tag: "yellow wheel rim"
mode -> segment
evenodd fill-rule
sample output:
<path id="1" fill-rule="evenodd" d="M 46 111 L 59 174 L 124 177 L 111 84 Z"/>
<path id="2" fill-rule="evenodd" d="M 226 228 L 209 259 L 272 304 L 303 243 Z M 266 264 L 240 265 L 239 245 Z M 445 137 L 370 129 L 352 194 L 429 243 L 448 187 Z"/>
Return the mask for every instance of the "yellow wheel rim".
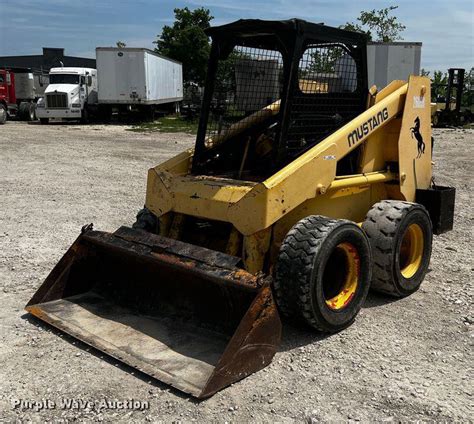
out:
<path id="1" fill-rule="evenodd" d="M 356 248 L 351 243 L 341 243 L 335 249 L 329 258 L 323 276 L 323 289 L 326 305 L 333 310 L 340 310 L 350 303 L 355 294 L 358 285 L 360 265 L 360 259 Z"/>
<path id="2" fill-rule="evenodd" d="M 403 237 L 399 254 L 399 261 L 400 271 L 403 277 L 407 279 L 412 278 L 420 268 L 422 262 L 424 246 L 424 240 L 422 228 L 417 224 L 411 224 L 407 229 Z"/>

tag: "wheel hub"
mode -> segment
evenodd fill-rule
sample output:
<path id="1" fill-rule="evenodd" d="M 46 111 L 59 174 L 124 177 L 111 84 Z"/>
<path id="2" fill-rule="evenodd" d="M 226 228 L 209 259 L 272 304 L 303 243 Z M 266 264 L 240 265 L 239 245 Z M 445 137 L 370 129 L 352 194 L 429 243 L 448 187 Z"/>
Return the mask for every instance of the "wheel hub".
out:
<path id="1" fill-rule="evenodd" d="M 323 282 L 323 290 L 326 304 L 330 309 L 337 310 L 343 309 L 351 300 L 354 297 L 358 284 L 360 264 L 360 259 L 357 250 L 352 244 L 346 242 L 338 245 L 334 250 L 328 260 L 324 271 Z"/>

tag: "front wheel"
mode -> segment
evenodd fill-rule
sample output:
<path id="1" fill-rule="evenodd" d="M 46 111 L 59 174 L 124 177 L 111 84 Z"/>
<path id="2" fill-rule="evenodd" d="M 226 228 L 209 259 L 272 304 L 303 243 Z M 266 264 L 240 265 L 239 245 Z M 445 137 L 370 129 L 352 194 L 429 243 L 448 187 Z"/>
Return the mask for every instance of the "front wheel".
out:
<path id="1" fill-rule="evenodd" d="M 5 105 L 4 105 L 0 103 L 0 125 L 6 124 L 5 123 L 7 119 L 7 113 Z"/>
<path id="2" fill-rule="evenodd" d="M 358 314 L 368 293 L 371 277 L 371 255 L 368 240 L 363 231 L 352 221 L 332 219 L 321 216 L 310 216 L 301 220 L 292 228 L 283 241 L 276 264 L 273 285 L 276 301 L 281 313 L 286 316 L 297 318 L 319 331 L 328 332 L 336 332 L 350 325 Z"/>
<path id="3" fill-rule="evenodd" d="M 89 113 L 87 107 L 85 106 L 83 110 L 81 112 L 81 118 L 80 122 L 83 124 L 85 124 L 89 123 Z"/>

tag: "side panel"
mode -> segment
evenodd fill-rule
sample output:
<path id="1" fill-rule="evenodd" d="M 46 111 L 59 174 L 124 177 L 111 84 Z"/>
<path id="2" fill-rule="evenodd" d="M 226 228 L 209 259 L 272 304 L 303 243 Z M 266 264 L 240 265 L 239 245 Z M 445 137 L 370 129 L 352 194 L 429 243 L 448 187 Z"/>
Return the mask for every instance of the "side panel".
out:
<path id="1" fill-rule="evenodd" d="M 389 82 L 398 79 L 407 79 L 411 75 L 419 75 L 420 70 L 421 50 L 421 44 L 401 44 L 399 45 L 391 45 L 388 47 L 387 82 Z"/>
<path id="2" fill-rule="evenodd" d="M 146 100 L 146 94 L 145 87 L 146 83 L 145 78 L 146 73 L 145 64 L 144 52 L 138 51 L 104 50 L 97 50 L 98 85 L 99 87 L 99 102 L 110 103 L 130 103 L 140 99 Z"/>
<path id="3" fill-rule="evenodd" d="M 362 153 L 360 157 L 359 172 L 364 173 L 377 171 L 385 169 L 389 161 L 398 162 L 398 141 L 400 132 L 401 118 L 395 118 L 385 127 L 376 132 L 369 137 L 362 147 Z M 377 93 L 375 97 L 376 104 L 407 83 L 405 81 L 395 80 Z"/>
<path id="4" fill-rule="evenodd" d="M 416 189 L 426 189 L 430 187 L 432 173 L 431 158 L 432 160 L 430 98 L 430 82 L 429 78 L 424 77 L 410 76 L 403 114 L 399 140 L 399 156 L 400 190 L 407 201 L 414 201 Z"/>
<path id="5" fill-rule="evenodd" d="M 170 61 L 147 52 L 145 52 L 145 57 L 147 73 L 146 78 L 147 100 L 152 101 L 162 101 L 160 100 L 178 101 L 182 99 L 183 94 L 181 70 L 182 66 L 175 62 Z"/>

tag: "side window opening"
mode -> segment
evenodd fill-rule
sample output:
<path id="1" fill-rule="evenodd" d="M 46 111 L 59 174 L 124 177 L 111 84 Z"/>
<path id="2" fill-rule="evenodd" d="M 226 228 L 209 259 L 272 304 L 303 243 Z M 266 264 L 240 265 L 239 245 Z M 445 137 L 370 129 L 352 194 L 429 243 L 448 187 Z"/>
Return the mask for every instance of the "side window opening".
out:
<path id="1" fill-rule="evenodd" d="M 207 130 L 206 145 L 210 147 L 231 134 L 237 134 L 249 123 L 243 119 L 252 116 L 252 120 L 256 123 L 272 113 L 269 109 L 278 111 L 279 106 L 275 104 L 280 100 L 282 89 L 283 61 L 281 53 L 275 50 L 270 50 L 239 45 L 235 47 L 226 60 L 219 61 Z"/>
<path id="2" fill-rule="evenodd" d="M 299 88 L 304 94 L 323 93 L 344 93 L 357 91 L 357 68 L 356 63 L 345 46 L 336 44 L 327 45 L 329 44 L 320 45 L 314 44 L 308 46 L 300 59 L 299 70 Z"/>
<path id="3" fill-rule="evenodd" d="M 309 41 L 301 56 L 292 100 L 289 125 L 286 142 L 286 148 L 290 160 L 315 145 L 356 116 L 363 110 L 364 105 L 361 100 L 362 96 L 360 92 L 363 84 L 363 78 L 359 71 L 358 57 L 353 55 L 350 47 L 340 43 L 325 43 Z"/>

